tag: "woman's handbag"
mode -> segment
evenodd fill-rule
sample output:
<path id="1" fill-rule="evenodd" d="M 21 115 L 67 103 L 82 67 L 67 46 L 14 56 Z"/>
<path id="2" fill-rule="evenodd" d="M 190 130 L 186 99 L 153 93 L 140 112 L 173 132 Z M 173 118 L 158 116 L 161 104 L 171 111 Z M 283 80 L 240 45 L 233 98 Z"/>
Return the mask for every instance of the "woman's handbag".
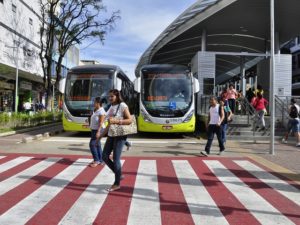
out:
<path id="1" fill-rule="evenodd" d="M 131 115 L 132 121 L 133 122 L 129 125 L 125 125 L 113 124 L 109 125 L 110 132 L 112 137 L 123 136 L 130 135 L 128 134 L 133 134 L 137 133 L 137 126 L 136 119 L 134 115 Z M 116 116 L 119 109 L 120 105 L 119 105 L 114 116 Z"/>
<path id="2" fill-rule="evenodd" d="M 134 115 L 131 115 L 132 121 L 133 122 L 129 125 L 125 125 L 111 124 L 109 129 L 112 137 L 123 136 L 130 135 L 128 134 L 133 134 L 137 133 L 137 128 L 136 119 Z"/>

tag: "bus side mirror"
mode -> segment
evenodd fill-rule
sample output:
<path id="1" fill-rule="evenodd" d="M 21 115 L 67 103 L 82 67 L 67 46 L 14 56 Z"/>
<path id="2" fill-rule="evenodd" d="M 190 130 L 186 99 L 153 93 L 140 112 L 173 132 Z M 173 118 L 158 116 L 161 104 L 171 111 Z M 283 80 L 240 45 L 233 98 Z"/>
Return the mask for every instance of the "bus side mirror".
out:
<path id="1" fill-rule="evenodd" d="M 119 78 L 116 79 L 115 89 L 118 89 L 116 90 L 121 91 L 122 87 L 122 80 Z"/>
<path id="2" fill-rule="evenodd" d="M 64 78 L 60 80 L 59 83 L 59 92 L 63 94 L 65 93 L 66 78 Z"/>
<path id="3" fill-rule="evenodd" d="M 136 78 L 134 81 L 134 90 L 138 93 L 142 92 L 141 91 L 141 78 L 139 77 L 140 78 Z"/>
<path id="4" fill-rule="evenodd" d="M 193 81 L 194 85 L 194 93 L 198 93 L 200 91 L 200 87 L 199 80 L 195 78 L 194 79 L 194 83 Z"/>

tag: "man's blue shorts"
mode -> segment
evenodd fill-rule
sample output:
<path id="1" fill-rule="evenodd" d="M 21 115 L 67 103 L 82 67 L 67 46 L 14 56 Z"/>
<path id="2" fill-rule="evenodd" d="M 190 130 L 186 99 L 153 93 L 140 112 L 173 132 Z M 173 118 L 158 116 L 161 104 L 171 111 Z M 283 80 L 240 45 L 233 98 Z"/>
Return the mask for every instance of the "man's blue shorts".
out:
<path id="1" fill-rule="evenodd" d="M 299 132 L 300 129 L 299 128 L 300 123 L 299 119 L 290 119 L 288 123 L 288 130 L 294 132 Z"/>

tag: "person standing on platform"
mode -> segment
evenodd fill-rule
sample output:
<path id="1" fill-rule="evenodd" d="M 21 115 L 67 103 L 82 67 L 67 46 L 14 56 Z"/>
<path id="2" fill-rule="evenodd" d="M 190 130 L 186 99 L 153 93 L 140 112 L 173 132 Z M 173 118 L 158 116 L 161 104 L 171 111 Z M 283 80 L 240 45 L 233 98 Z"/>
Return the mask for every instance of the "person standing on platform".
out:
<path id="1" fill-rule="evenodd" d="M 238 92 L 237 94 L 237 92 L 234 88 L 233 84 L 231 84 L 230 83 L 229 88 L 227 92 L 227 97 L 229 105 L 230 108 L 233 114 L 235 113 L 236 100 Z"/>
<path id="2" fill-rule="evenodd" d="M 220 94 L 220 98 L 222 102 L 223 100 L 224 104 L 227 104 L 228 99 L 227 96 L 228 96 L 227 92 L 227 88 L 223 88 L 222 92 Z"/>
<path id="3" fill-rule="evenodd" d="M 221 100 L 220 103 L 220 107 L 223 108 L 224 118 L 221 124 L 221 135 L 223 143 L 224 147 L 226 143 L 226 134 L 228 126 L 228 122 L 231 121 L 232 113 L 229 106 Z"/>
<path id="4" fill-rule="evenodd" d="M 254 93 L 256 97 L 258 93 L 262 95 L 263 97 L 264 91 L 261 85 L 260 86 L 258 83 L 257 88 L 254 92 Z"/>
<path id="5" fill-rule="evenodd" d="M 222 139 L 221 129 L 221 125 L 224 119 L 224 111 L 223 107 L 218 104 L 217 99 L 216 97 L 211 97 L 210 100 L 210 107 L 209 111 L 208 120 L 207 139 L 208 137 L 207 143 L 205 147 L 205 150 L 200 152 L 200 154 L 204 156 L 209 156 L 211 147 L 214 137 L 215 133 L 217 136 L 218 141 L 220 149 L 219 155 L 223 153 L 225 149 Z"/>

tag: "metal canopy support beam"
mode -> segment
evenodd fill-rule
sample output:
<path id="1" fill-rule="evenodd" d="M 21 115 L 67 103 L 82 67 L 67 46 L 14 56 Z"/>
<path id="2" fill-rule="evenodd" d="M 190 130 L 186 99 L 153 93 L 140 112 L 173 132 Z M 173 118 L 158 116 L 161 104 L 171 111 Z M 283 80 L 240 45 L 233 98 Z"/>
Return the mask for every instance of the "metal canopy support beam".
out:
<path id="1" fill-rule="evenodd" d="M 270 55 L 271 54 L 263 53 L 257 53 L 241 52 L 211 52 L 215 54 L 215 55 L 219 55 L 234 56 L 241 56 L 256 57 L 269 57 Z"/>
<path id="2" fill-rule="evenodd" d="M 207 34 L 205 29 L 203 29 L 202 34 L 202 39 L 201 37 L 202 41 L 201 46 L 201 51 L 204 52 L 206 51 L 207 39 L 206 41 L 207 37 Z"/>
<path id="3" fill-rule="evenodd" d="M 246 86 L 245 71 L 245 59 L 243 55 L 240 59 L 240 78 L 241 76 L 240 85 L 240 90 L 242 90 L 243 96 L 246 96 L 246 89 L 245 91 Z"/>
<path id="4" fill-rule="evenodd" d="M 270 66 L 270 111 L 271 115 L 270 122 L 271 123 L 270 130 L 271 128 L 270 135 L 270 151 L 269 153 L 273 155 L 275 154 L 274 144 L 275 128 L 275 106 L 274 91 L 275 69 L 275 5 L 274 0 L 270 0 L 270 15 L 271 15 L 270 19 L 270 23 L 271 41 L 271 56 L 270 61 L 271 59 Z"/>

